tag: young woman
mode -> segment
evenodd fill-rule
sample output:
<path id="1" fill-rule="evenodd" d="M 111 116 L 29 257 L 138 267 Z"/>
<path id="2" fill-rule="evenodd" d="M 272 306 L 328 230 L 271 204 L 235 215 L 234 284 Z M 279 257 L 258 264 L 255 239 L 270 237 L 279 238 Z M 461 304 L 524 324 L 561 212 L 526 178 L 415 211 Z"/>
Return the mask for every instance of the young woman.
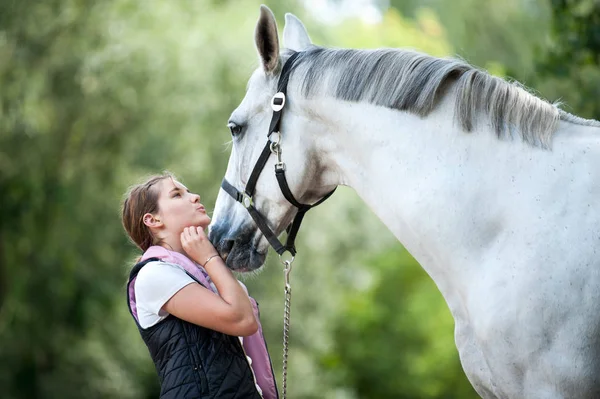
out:
<path id="1" fill-rule="evenodd" d="M 247 293 L 246 289 L 232 274 L 207 238 L 204 231 L 211 221 L 198 195 L 192 193 L 169 173 L 152 177 L 145 182 L 130 189 L 123 204 L 122 220 L 124 228 L 131 239 L 144 253 L 131 272 L 127 288 L 128 306 L 157 369 L 161 386 L 161 398 L 261 398 L 269 399 L 278 397 L 272 367 L 260 325 L 257 304 Z"/>

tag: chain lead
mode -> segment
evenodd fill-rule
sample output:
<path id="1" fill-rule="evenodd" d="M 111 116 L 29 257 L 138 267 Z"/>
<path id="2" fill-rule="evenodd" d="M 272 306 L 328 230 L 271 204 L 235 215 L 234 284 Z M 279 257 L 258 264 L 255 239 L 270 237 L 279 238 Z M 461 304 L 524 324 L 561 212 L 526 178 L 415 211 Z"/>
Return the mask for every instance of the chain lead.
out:
<path id="1" fill-rule="evenodd" d="M 289 340 L 290 318 L 291 292 L 291 287 L 289 277 L 291 270 L 293 260 L 286 260 L 284 263 L 285 288 L 284 289 L 285 294 L 284 315 L 283 347 L 283 365 L 282 388 L 282 399 L 286 399 L 287 391 L 287 370 L 288 348 Z"/>

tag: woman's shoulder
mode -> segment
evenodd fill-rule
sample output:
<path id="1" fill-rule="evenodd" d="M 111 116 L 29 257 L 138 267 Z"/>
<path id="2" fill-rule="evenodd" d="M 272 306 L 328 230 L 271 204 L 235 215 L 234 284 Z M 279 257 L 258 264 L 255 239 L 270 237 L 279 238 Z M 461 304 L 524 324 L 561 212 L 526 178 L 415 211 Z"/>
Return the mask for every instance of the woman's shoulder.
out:
<path id="1" fill-rule="evenodd" d="M 194 281 L 180 265 L 163 261 L 153 261 L 146 264 L 139 272 L 135 284 L 135 288 L 136 292 L 156 293 L 157 292 L 170 291 L 176 287 L 180 288 Z"/>
<path id="2" fill-rule="evenodd" d="M 160 303 L 158 307 L 147 305 L 155 312 L 175 293 L 186 285 L 196 282 L 179 265 L 161 261 L 153 261 L 144 266 L 137 275 L 134 288 L 136 296 L 141 303 Z"/>
<path id="3" fill-rule="evenodd" d="M 195 282 L 179 265 L 163 261 L 150 261 L 139 271 L 134 287 L 140 325 L 144 328 L 154 325 L 163 319 L 168 315 L 162 308 L 167 301 L 181 289 L 186 286 Z"/>

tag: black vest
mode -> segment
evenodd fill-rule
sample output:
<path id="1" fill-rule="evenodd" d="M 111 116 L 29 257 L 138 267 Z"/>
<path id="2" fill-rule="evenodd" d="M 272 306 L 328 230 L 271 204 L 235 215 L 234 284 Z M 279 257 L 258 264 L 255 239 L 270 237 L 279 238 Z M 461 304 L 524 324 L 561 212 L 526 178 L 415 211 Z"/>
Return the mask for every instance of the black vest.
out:
<path id="1" fill-rule="evenodd" d="M 161 386 L 160 399 L 184 399 L 209 398 L 232 399 L 244 398 L 255 399 L 262 398 L 256 388 L 252 372 L 241 344 L 238 338 L 190 323 L 169 314 L 169 316 L 155 325 L 146 329 L 141 328 L 136 318 L 133 317 L 157 370 Z M 129 287 L 143 266 L 152 261 L 159 261 L 159 258 L 151 258 L 135 265 L 131 271 L 127 287 L 127 304 L 130 311 Z M 201 284 L 195 277 L 188 273 L 194 280 Z"/>

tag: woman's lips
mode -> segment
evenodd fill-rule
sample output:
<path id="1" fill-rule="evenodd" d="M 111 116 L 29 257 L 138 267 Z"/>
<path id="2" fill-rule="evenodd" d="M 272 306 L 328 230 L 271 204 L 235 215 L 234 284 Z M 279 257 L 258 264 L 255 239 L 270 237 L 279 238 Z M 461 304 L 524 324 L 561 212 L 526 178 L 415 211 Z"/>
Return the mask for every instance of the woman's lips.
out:
<path id="1" fill-rule="evenodd" d="M 197 210 L 204 213 L 206 212 L 204 207 L 202 206 L 201 206 L 197 208 Z"/>

